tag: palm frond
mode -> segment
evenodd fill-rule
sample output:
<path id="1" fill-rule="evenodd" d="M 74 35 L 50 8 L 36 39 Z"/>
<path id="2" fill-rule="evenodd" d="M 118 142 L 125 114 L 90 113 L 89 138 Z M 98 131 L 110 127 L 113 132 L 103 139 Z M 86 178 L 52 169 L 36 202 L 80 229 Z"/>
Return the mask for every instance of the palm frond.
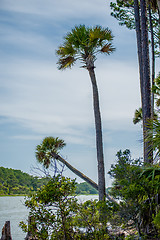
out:
<path id="1" fill-rule="evenodd" d="M 108 40 L 106 41 L 111 41 L 113 40 L 113 36 L 111 30 L 110 30 L 107 28 L 102 28 L 101 26 L 97 26 L 90 29 L 90 41 L 93 42 L 93 41 L 98 39 L 100 42 L 103 41 Z"/>
<path id="2" fill-rule="evenodd" d="M 109 55 L 110 54 L 114 51 L 115 51 L 115 49 L 112 45 L 111 43 L 109 43 L 105 44 L 101 49 L 100 52 L 105 53 Z"/>
<path id="3" fill-rule="evenodd" d="M 67 57 L 60 58 L 58 62 L 57 61 L 58 67 L 59 71 L 60 70 L 68 68 L 71 68 L 74 64 L 76 60 L 75 58 L 71 56 L 67 56 Z"/>
<path id="4" fill-rule="evenodd" d="M 83 46 L 87 46 L 89 42 L 89 28 L 85 27 L 85 25 L 78 25 L 80 26 L 75 26 L 74 30 L 73 28 L 71 32 L 72 33 L 67 34 L 67 36 L 65 38 L 66 41 L 73 44 L 75 48 L 82 49 L 85 47 Z"/>
<path id="5" fill-rule="evenodd" d="M 150 145 L 151 150 L 156 150 L 157 152 L 157 156 L 159 156 L 160 158 L 160 122 L 156 119 L 152 120 L 148 120 L 147 124 L 147 128 L 145 141 L 151 143 L 151 147 Z"/>
<path id="6" fill-rule="evenodd" d="M 133 123 L 136 124 L 142 121 L 143 117 L 142 116 L 142 108 L 138 108 L 140 109 L 136 109 L 134 114 Z"/>
<path id="7" fill-rule="evenodd" d="M 154 166 L 146 167 L 144 168 L 143 171 L 140 176 L 144 176 L 150 180 L 152 180 L 152 183 L 156 177 L 160 177 L 160 167 L 157 165 L 152 165 Z"/>
<path id="8" fill-rule="evenodd" d="M 73 45 L 67 42 L 65 42 L 63 46 L 60 46 L 56 52 L 57 54 L 58 55 L 62 57 L 69 56 L 75 56 L 77 52 L 77 51 L 73 46 Z"/>

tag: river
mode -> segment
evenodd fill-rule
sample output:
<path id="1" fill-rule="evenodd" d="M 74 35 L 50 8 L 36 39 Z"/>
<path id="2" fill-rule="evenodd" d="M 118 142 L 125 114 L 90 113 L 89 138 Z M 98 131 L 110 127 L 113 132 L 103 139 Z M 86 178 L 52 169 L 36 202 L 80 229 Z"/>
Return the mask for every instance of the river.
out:
<path id="1" fill-rule="evenodd" d="M 5 221 L 10 221 L 11 225 L 11 230 L 12 240 L 24 240 L 26 233 L 23 233 L 23 232 L 19 226 L 19 222 L 22 221 L 26 221 L 28 216 L 28 209 L 24 206 L 25 199 L 23 196 L 11 197 L 6 196 L 8 197 L 0 197 L 0 239 L 1 237 L 1 232 L 2 228 L 4 225 Z M 81 203 L 82 202 L 92 199 L 98 199 L 98 195 L 81 195 L 77 197 Z"/>

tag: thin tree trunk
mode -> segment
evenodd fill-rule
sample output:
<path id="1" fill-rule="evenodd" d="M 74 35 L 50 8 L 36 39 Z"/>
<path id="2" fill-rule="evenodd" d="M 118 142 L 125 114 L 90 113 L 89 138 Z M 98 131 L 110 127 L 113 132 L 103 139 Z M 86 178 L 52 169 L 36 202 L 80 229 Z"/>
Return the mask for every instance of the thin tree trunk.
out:
<path id="1" fill-rule="evenodd" d="M 135 19 L 136 33 L 137 44 L 138 56 L 139 67 L 140 83 L 141 99 L 141 103 L 143 107 L 143 69 L 142 52 L 142 46 L 141 33 L 140 20 L 139 7 L 138 0 L 134 0 L 134 15 Z"/>
<path id="2" fill-rule="evenodd" d="M 93 99 L 94 113 L 95 119 L 96 137 L 96 143 L 97 153 L 98 171 L 98 183 L 99 199 L 100 201 L 105 199 L 106 195 L 105 186 L 105 174 L 104 163 L 103 148 L 102 131 L 101 116 L 100 112 L 99 101 L 98 90 L 96 80 L 94 69 L 94 66 L 86 68 L 88 69 L 91 80 L 93 93 Z"/>
<path id="3" fill-rule="evenodd" d="M 154 39 L 153 26 L 152 22 L 151 7 L 149 3 L 149 20 L 150 24 L 151 38 L 151 45 L 152 61 L 152 76 L 151 74 L 152 78 L 151 76 L 152 82 L 152 87 L 154 86 L 155 72 L 155 54 Z M 154 116 L 154 94 L 152 90 L 151 106 L 152 107 L 151 110 L 151 117 L 153 120 Z"/>
<path id="4" fill-rule="evenodd" d="M 144 135 L 144 162 L 149 163 L 153 161 L 153 152 L 151 149 L 151 142 L 146 141 L 146 136 L 148 129 L 147 123 L 151 118 L 151 97 L 150 78 L 150 73 L 149 54 L 149 49 L 148 34 L 147 19 L 147 15 L 146 4 L 145 0 L 140 0 L 141 14 L 141 22 L 142 50 L 143 70 L 143 105 L 142 107 Z"/>
<path id="5" fill-rule="evenodd" d="M 138 56 L 139 67 L 140 85 L 141 96 L 142 114 L 142 121 L 143 119 L 143 114 L 145 106 L 144 101 L 144 88 L 143 83 L 144 85 L 143 78 L 143 66 L 142 49 L 142 43 L 141 32 L 140 19 L 140 15 L 139 4 L 138 0 L 134 0 L 134 15 L 135 19 L 136 33 L 137 44 Z M 144 121 L 143 124 L 143 143 L 145 142 L 145 132 Z M 143 144 L 143 154 L 145 160 L 145 152 L 146 152 L 145 148 L 145 144 Z"/>
<path id="6" fill-rule="evenodd" d="M 67 167 L 74 173 L 89 184 L 94 188 L 97 190 L 99 189 L 98 186 L 98 184 L 94 182 L 94 181 L 89 178 L 84 174 L 75 168 L 64 159 L 59 155 L 54 152 L 51 153 L 51 154 L 54 159 L 58 160 L 62 163 Z M 118 204 L 116 201 L 117 200 L 115 200 L 106 192 L 105 194 L 107 199 L 112 202 Z"/>

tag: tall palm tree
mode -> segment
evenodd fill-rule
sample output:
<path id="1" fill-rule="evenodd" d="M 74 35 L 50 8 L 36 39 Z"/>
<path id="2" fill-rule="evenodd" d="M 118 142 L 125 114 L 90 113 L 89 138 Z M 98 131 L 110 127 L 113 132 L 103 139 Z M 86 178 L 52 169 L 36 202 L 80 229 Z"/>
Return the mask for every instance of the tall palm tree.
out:
<path id="1" fill-rule="evenodd" d="M 103 28 L 99 26 L 93 27 L 94 28 L 85 27 L 85 25 L 80 25 L 73 28 L 71 32 L 66 35 L 64 39 L 64 43 L 58 48 L 57 53 L 59 57 L 58 63 L 58 67 L 61 71 L 61 69 L 71 68 L 75 64 L 76 60 L 80 60 L 83 64 L 82 68 L 83 67 L 88 70 L 90 76 L 93 92 L 93 101 L 95 121 L 96 135 L 97 160 L 98 162 L 98 178 L 99 196 L 99 200 L 103 200 L 105 197 L 105 177 L 104 162 L 103 149 L 102 130 L 101 117 L 99 103 L 99 98 L 95 72 L 94 70 L 95 66 L 96 55 L 99 53 L 104 53 L 108 55 L 114 51 L 112 44 L 113 36 L 111 32 L 108 28 Z"/>

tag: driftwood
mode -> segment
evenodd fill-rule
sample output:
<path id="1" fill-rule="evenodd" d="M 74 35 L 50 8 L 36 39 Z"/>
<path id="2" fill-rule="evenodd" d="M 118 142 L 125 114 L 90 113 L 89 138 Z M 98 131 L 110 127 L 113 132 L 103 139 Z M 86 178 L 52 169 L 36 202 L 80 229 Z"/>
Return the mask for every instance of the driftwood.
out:
<path id="1" fill-rule="evenodd" d="M 2 229 L 2 235 L 1 240 L 12 240 L 11 234 L 10 221 L 6 221 L 4 227 Z"/>

